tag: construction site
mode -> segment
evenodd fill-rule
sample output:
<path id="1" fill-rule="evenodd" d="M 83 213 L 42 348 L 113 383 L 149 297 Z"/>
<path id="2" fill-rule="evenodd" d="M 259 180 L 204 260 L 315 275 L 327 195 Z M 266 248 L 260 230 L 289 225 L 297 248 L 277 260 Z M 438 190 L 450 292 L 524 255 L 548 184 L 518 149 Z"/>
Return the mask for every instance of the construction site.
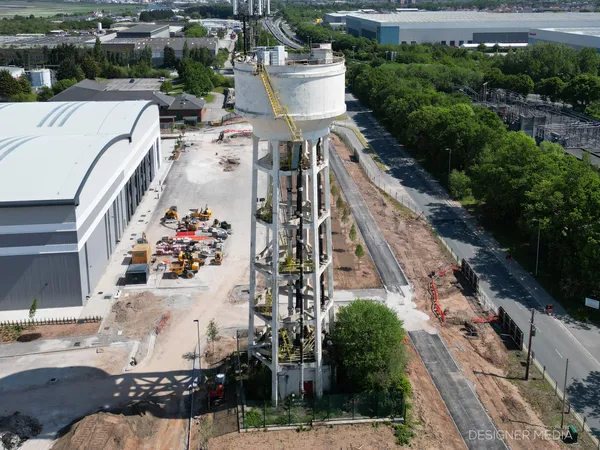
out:
<path id="1" fill-rule="evenodd" d="M 381 449 L 409 447 L 399 442 L 394 426 L 411 427 L 411 449 L 539 449 L 540 442 L 518 438 L 518 432 L 548 430 L 545 398 L 531 396 L 514 380 L 521 379 L 524 334 L 509 317 L 481 300 L 477 276 L 464 258 L 461 264 L 442 243 L 416 205 L 384 187 L 364 167 L 371 154 L 354 146 L 347 135 L 361 136 L 357 129 L 335 127 L 347 113 L 344 58 L 334 53 L 331 44 L 313 44 L 309 53 L 290 53 L 284 46 L 262 47 L 235 56 L 235 90 L 228 89 L 222 103 L 235 109 L 235 115 L 213 105 L 222 118 L 197 129 L 163 133 L 154 148 L 162 158 L 152 179 L 143 179 L 145 187 L 96 284 L 75 318 L 37 317 L 33 305 L 28 319 L 4 324 L 0 329 L 0 448 L 80 450 L 158 448 L 187 449 L 322 448 Z M 405 370 L 412 394 L 398 398 L 349 394 L 332 407 L 336 390 L 332 338 L 337 310 L 360 298 L 387 305 L 403 323 L 408 360 Z M 535 103 L 497 89 L 482 96 L 471 91 L 479 103 L 498 112 L 505 122 L 539 139 L 574 144 L 592 153 L 596 125 L 541 101 Z M 271 399 L 252 404 L 245 399 L 254 387 Z M 265 374 L 258 385 L 243 385 L 250 369 Z M 493 438 L 479 441 L 468 438 L 473 430 L 491 434 Z M 543 448 L 563 448 L 562 441 L 546 440 Z M 249 7 L 270 9 L 269 1 Z"/>

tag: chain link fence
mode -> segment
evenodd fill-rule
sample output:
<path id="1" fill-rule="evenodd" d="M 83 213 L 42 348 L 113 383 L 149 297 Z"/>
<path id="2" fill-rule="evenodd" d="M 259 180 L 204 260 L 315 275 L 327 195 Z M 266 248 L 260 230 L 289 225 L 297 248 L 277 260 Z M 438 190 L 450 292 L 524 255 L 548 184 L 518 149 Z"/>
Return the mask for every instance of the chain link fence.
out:
<path id="1" fill-rule="evenodd" d="M 380 392 L 382 393 L 337 394 L 330 394 L 317 398 L 302 398 L 292 396 L 280 402 L 275 406 L 270 402 L 262 402 L 250 401 L 241 404 L 241 429 L 310 425 L 314 422 L 327 422 L 380 419 L 405 420 L 406 414 L 406 403 L 403 395 L 399 393 Z"/>

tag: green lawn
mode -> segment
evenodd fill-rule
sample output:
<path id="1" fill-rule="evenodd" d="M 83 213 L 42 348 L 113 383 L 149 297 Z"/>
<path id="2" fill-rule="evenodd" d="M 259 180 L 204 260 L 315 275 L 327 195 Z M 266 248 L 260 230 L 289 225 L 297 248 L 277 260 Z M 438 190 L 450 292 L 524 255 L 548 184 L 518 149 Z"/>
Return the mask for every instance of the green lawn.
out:
<path id="1" fill-rule="evenodd" d="M 57 14 L 80 14 L 90 13 L 96 11 L 109 11 L 113 12 L 120 11 L 128 11 L 134 9 L 138 5 L 108 4 L 84 3 L 77 3 L 32 1 L 12 1 L 0 0 L 0 18 L 5 17 L 12 17 L 16 15 L 27 16 L 32 14 L 37 17 L 44 17 L 53 16 Z"/>
<path id="2" fill-rule="evenodd" d="M 222 86 L 218 86 L 214 88 L 213 91 L 214 92 L 222 94 L 224 94 L 225 89 L 227 89 L 226 87 Z"/>
<path id="3" fill-rule="evenodd" d="M 210 93 L 206 95 L 205 94 L 204 99 L 207 104 L 213 102 L 213 101 L 215 97 L 213 93 Z"/>

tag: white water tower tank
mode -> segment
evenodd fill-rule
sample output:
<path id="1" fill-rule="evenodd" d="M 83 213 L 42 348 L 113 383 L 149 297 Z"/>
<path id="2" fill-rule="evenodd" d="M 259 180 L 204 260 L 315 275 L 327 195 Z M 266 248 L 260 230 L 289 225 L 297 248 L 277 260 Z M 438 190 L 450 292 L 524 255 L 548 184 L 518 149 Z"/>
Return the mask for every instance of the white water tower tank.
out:
<path id="1" fill-rule="evenodd" d="M 261 139 L 287 141 L 292 139 L 289 128 L 283 119 L 274 119 L 274 114 L 261 77 L 257 72 L 256 61 L 264 62 L 274 88 L 280 100 L 281 105 L 286 108 L 302 133 L 303 139 L 317 139 L 328 134 L 330 125 L 336 117 L 345 113 L 345 65 L 343 57 L 335 56 L 331 49 L 331 44 L 320 44 L 314 47 L 310 55 L 302 54 L 286 54 L 284 49 L 274 48 L 256 48 L 256 59 L 236 60 L 234 68 L 236 92 L 235 112 L 247 119 L 253 127 L 253 134 Z"/>
<path id="2" fill-rule="evenodd" d="M 51 73 L 50 69 L 34 69 L 29 72 L 30 77 L 30 81 L 33 88 L 52 87 Z"/>

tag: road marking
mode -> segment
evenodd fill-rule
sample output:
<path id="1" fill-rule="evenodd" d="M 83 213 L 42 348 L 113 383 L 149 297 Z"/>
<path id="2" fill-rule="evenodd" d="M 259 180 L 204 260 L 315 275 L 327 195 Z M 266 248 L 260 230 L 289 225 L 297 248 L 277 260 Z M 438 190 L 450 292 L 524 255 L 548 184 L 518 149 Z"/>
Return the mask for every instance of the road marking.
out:
<path id="1" fill-rule="evenodd" d="M 564 357 L 558 352 L 559 351 L 555 349 L 556 353 L 562 358 Z"/>

